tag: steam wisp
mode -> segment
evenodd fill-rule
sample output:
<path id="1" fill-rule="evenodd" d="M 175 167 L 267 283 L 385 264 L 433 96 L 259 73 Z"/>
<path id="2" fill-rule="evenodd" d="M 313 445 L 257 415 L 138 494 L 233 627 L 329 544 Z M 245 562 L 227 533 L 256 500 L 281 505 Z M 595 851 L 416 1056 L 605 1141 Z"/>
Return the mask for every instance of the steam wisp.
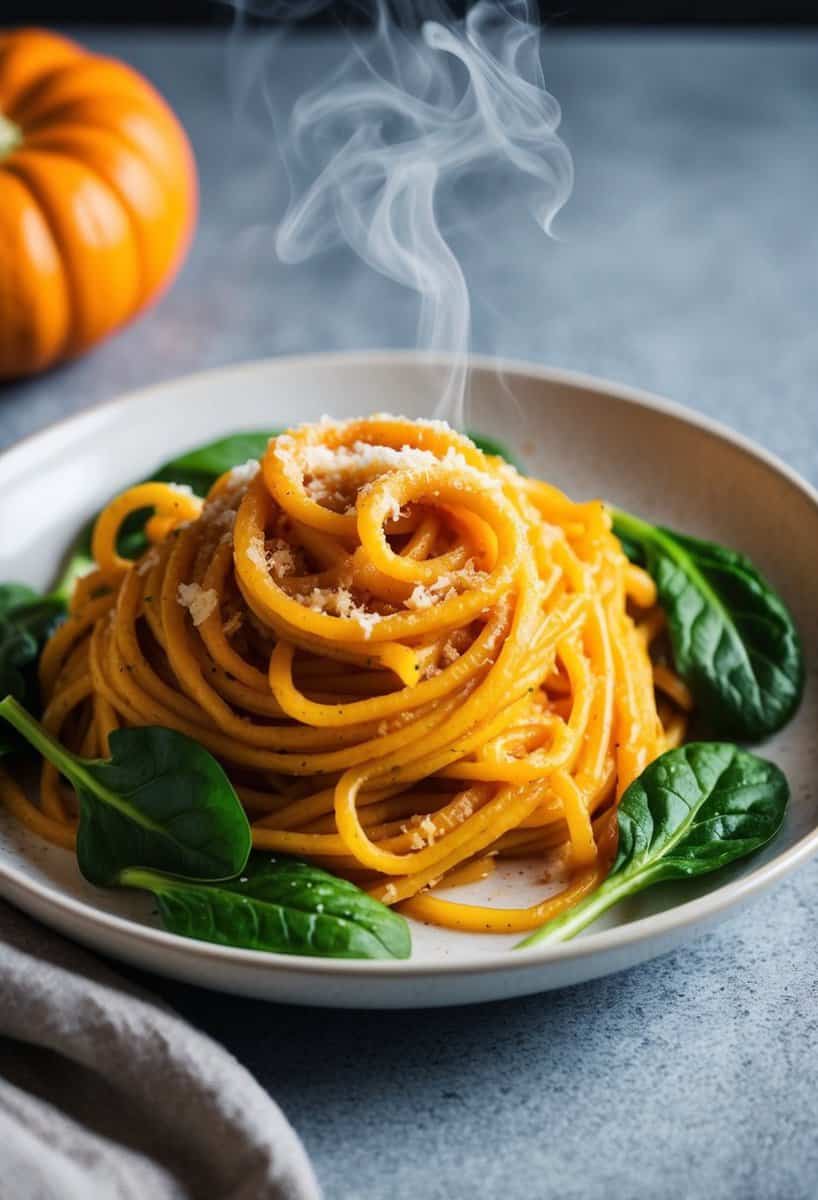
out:
<path id="1" fill-rule="evenodd" d="M 545 234 L 570 194 L 574 174 L 569 151 L 557 133 L 562 113 L 545 86 L 540 57 L 540 30 L 530 17 L 527 0 L 479 0 L 462 22 L 424 21 L 420 38 L 405 32 L 384 0 L 379 1 L 375 33 L 355 36 L 349 56 L 336 73 L 302 95 L 293 108 L 286 154 L 294 196 L 276 234 L 276 250 L 283 262 L 297 263 L 334 246 L 347 244 L 368 266 L 419 294 L 418 348 L 454 355 L 435 412 L 457 427 L 464 427 L 471 310 L 467 279 L 447 237 L 468 199 L 468 182 L 490 180 L 504 199 L 513 190 Z"/>

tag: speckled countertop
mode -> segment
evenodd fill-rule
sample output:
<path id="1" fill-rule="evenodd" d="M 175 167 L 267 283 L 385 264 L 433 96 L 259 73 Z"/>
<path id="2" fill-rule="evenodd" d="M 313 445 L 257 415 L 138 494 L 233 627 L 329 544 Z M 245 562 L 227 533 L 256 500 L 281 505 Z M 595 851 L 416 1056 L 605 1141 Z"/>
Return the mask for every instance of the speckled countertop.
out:
<path id="1" fill-rule="evenodd" d="M 302 1011 L 219 996 L 143 976 L 191 1020 L 224 1042 L 277 1097 L 313 1156 L 329 1200 L 458 1200 L 501 1195 L 507 1200 L 676 1200 L 813 1200 L 818 1190 L 818 865 L 814 864 L 685 950 L 624 974 L 556 994 L 470 1009 L 392 1014 Z M 818 39 L 808 35 L 557 35 L 546 45 L 547 80 L 565 110 L 563 132 L 575 156 L 575 195 L 558 223 L 559 243 L 505 218 L 502 201 L 488 196 L 486 221 L 457 235 L 476 297 L 474 347 L 592 372 L 646 387 L 718 417 L 762 443 L 818 484 Z M 203 204 L 198 243 L 178 285 L 154 312 L 84 361 L 34 382 L 0 390 L 0 444 L 6 445 L 64 415 L 137 386 L 209 365 L 317 348 L 412 345 L 415 314 L 412 298 L 338 254 L 296 269 L 275 263 L 271 227 L 286 193 L 259 91 L 251 89 L 248 111 L 236 119 L 242 89 L 264 48 L 257 40 L 250 59 L 231 54 L 220 35 L 88 34 L 93 45 L 124 57 L 157 81 L 192 134 L 202 174 Z M 334 44 L 310 37 L 290 47 L 267 78 L 273 111 L 282 112 L 304 79 L 324 72 Z"/>

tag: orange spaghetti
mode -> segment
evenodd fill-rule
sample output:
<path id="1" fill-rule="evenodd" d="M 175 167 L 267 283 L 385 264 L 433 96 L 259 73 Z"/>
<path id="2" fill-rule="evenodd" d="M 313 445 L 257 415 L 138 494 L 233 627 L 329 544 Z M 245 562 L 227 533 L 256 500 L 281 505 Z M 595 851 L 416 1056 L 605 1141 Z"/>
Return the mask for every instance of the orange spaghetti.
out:
<path id="1" fill-rule="evenodd" d="M 224 764 L 249 815 L 256 848 L 301 856 L 357 881 L 385 903 L 440 926 L 513 933 L 535 928 L 597 885 L 608 869 L 614 848 L 616 801 L 651 759 L 682 739 L 690 695 L 665 663 L 651 661 L 651 645 L 664 629 L 652 579 L 626 560 L 602 502 L 574 503 L 553 486 L 524 476 L 441 423 L 379 417 L 308 425 L 273 439 L 264 457 L 222 476 L 204 502 L 171 485 L 152 483 L 129 489 L 109 504 L 98 519 L 92 544 L 97 569 L 76 586 L 69 618 L 51 638 L 39 662 L 47 729 L 80 753 L 106 755 L 108 734 L 118 726 L 161 725 L 189 734 Z M 571 871 L 563 892 L 527 909 L 502 909 L 444 901 L 433 890 L 482 878 L 501 857 L 549 859 L 558 854 Z M 23 821 L 51 840 L 70 847 L 78 824 L 75 800 L 46 763 L 38 806 L 7 784 L 4 797 Z M 148 552 L 134 564 L 116 553 L 117 531 L 130 512 L 151 506 Z"/>

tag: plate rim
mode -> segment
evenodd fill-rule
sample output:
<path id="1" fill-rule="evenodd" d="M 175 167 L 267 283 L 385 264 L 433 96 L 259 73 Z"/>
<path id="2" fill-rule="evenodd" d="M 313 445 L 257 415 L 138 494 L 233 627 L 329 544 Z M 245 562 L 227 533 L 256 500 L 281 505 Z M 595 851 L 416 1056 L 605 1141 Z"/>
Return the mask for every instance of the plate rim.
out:
<path id="1" fill-rule="evenodd" d="M 40 905 L 62 916 L 72 916 L 87 930 L 90 926 L 148 947 L 229 965 L 273 968 L 305 974 L 376 978 L 408 976 L 414 979 L 528 970 L 623 950 L 643 942 L 653 942 L 693 926 L 704 925 L 769 888 L 818 853 L 818 824 L 788 849 L 739 878 L 700 896 L 631 922 L 582 937 L 578 940 L 515 953 L 515 947 L 501 949 L 495 957 L 472 956 L 432 963 L 415 963 L 409 960 L 344 960 L 250 950 L 188 939 L 98 908 L 28 877 L 21 868 L 0 862 L 0 880 L 38 899 Z M 219 366 L 161 380 L 100 402 L 22 437 L 0 452 L 0 485 L 9 462 L 47 448 L 72 428 L 81 437 L 83 425 L 92 426 L 98 414 L 125 409 L 159 390 L 182 384 L 194 386 L 269 369 L 377 365 L 445 367 L 456 361 L 456 356 L 447 353 L 380 349 L 323 352 L 274 356 Z M 667 415 L 725 442 L 783 478 L 818 511 L 818 490 L 782 459 L 720 421 L 645 389 L 582 372 L 514 358 L 469 354 L 468 365 L 483 371 L 528 377 L 550 384 L 573 386 L 607 394 L 634 407 Z"/>

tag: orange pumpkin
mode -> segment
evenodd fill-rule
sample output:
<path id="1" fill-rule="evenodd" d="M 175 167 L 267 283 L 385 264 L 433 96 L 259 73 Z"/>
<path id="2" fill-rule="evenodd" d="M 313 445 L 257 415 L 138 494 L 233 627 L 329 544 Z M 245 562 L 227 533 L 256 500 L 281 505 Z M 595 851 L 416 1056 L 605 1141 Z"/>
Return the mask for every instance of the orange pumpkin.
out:
<path id="1" fill-rule="evenodd" d="M 78 354 L 125 323 L 159 295 L 177 272 L 190 242 L 196 217 L 197 191 L 195 166 L 187 137 L 171 110 L 148 82 L 125 64 L 92 54 L 68 40 L 40 29 L 0 32 L 0 378 L 23 376 Z"/>

